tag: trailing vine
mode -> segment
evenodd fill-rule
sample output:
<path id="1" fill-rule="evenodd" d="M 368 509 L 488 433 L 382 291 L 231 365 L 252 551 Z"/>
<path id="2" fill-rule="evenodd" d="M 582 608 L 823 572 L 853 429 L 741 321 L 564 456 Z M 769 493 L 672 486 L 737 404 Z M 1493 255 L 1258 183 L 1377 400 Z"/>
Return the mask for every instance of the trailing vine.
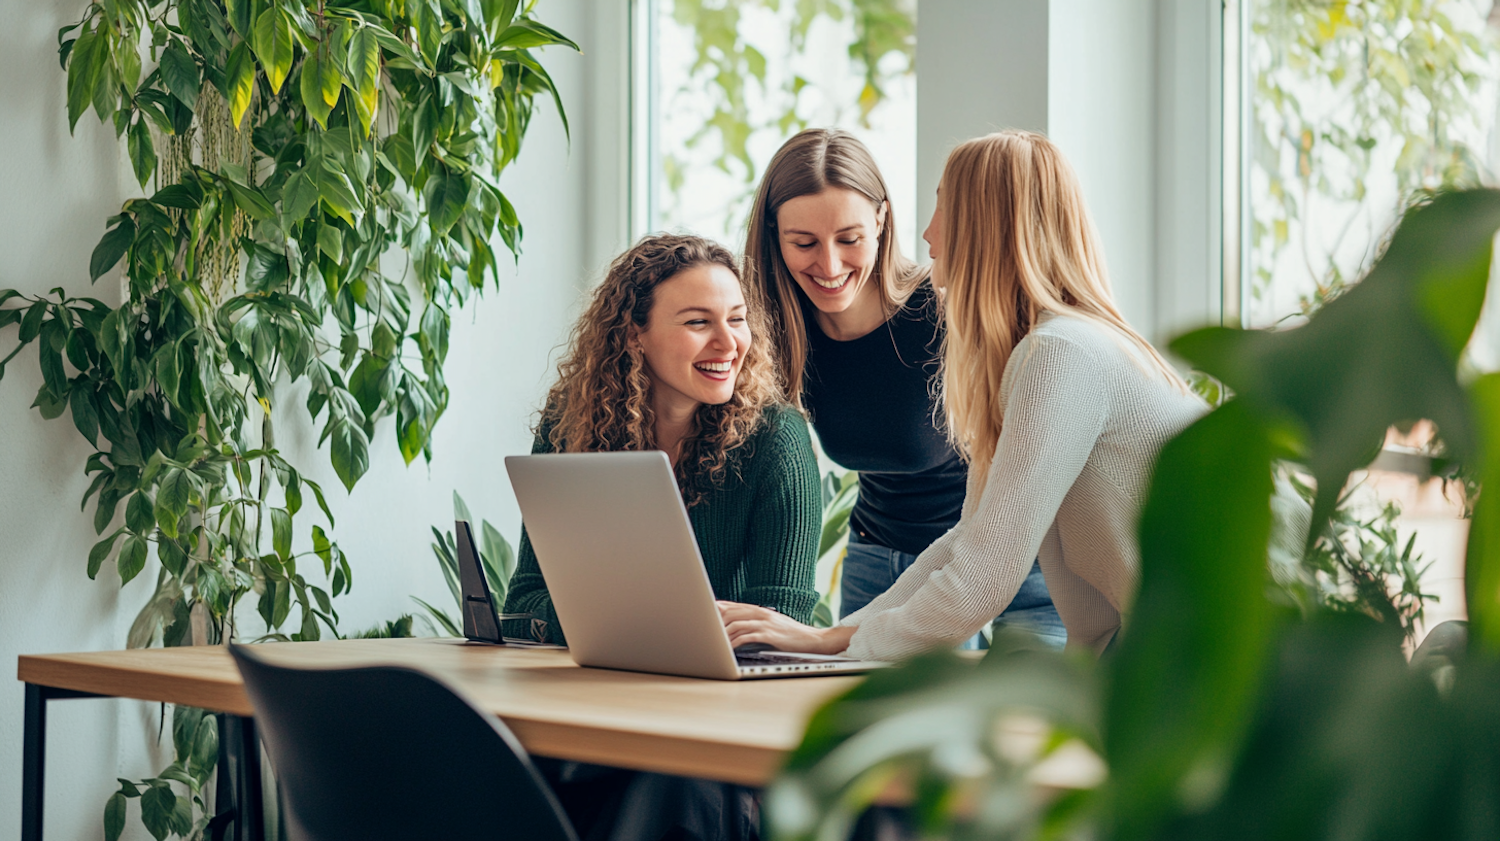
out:
<path id="1" fill-rule="evenodd" d="M 100 536 L 85 565 L 90 579 L 113 560 L 123 585 L 144 571 L 152 545 L 161 563 L 155 589 L 129 631 L 128 645 L 211 643 L 236 636 L 236 606 L 253 598 L 268 638 L 310 640 L 338 629 L 333 599 L 350 590 L 354 570 L 332 534 L 334 519 L 322 489 L 277 448 L 273 414 L 294 382 L 307 381 L 307 409 L 339 479 L 350 491 L 369 467 L 369 443 L 379 422 L 393 417 L 402 459 L 432 458 L 431 432 L 449 402 L 444 372 L 451 312 L 496 275 L 495 237 L 518 256 L 523 227 L 498 178 L 519 152 L 539 96 L 551 97 L 566 128 L 559 92 L 532 49 L 577 44 L 537 20 L 521 0 L 98 0 L 58 36 L 71 128 L 90 110 L 124 140 L 134 174 L 148 196 L 127 200 L 91 253 L 91 282 L 122 272 L 122 302 L 0 289 L 0 328 L 18 325 L 17 344 L 0 362 L 0 376 L 24 346 L 36 348 L 43 382 L 33 405 L 48 420 L 66 415 L 95 450 L 82 467 L 92 480 L 82 502 Z M 141 796 L 147 827 L 157 837 L 199 834 L 207 824 L 168 785 L 175 779 L 198 797 L 201 767 L 183 759 L 177 772 L 123 787 L 106 812 L 107 836 L 119 835 L 126 797 Z M 323 514 L 307 531 L 310 551 L 293 551 L 293 536 L 309 494 Z M 178 754 L 205 748 L 195 721 Z"/>

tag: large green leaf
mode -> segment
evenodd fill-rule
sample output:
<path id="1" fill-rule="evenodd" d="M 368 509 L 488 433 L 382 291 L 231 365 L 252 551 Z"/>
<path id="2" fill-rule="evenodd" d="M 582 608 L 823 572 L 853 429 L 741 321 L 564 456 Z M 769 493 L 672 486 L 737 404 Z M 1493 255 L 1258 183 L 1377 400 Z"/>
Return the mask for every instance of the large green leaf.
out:
<path id="1" fill-rule="evenodd" d="M 317 185 L 320 198 L 329 211 L 342 219 L 352 227 L 356 225 L 360 216 L 363 212 L 364 204 L 360 197 L 363 190 L 357 190 L 353 182 L 334 160 L 324 158 L 319 166 L 316 161 L 309 161 L 309 168 Z"/>
<path id="2" fill-rule="evenodd" d="M 1111 765 L 1110 800 L 1116 839 L 1151 839 L 1166 815 L 1212 800 L 1225 777 L 1255 701 L 1272 630 L 1272 604 L 1262 596 L 1267 585 L 1266 554 L 1271 524 L 1272 460 L 1276 452 L 1268 419 L 1246 404 L 1232 400 L 1187 429 L 1162 449 L 1140 524 L 1142 583 L 1122 642 L 1111 663 L 1105 740 Z"/>
<path id="3" fill-rule="evenodd" d="M 174 38 L 170 40 L 161 57 L 160 71 L 169 91 L 190 109 L 195 108 L 201 85 L 199 69 L 182 41 Z"/>
<path id="4" fill-rule="evenodd" d="M 1493 655 L 1500 655 L 1500 493 L 1495 492 L 1500 486 L 1500 374 L 1489 374 L 1479 378 L 1471 385 L 1470 392 L 1483 447 L 1477 473 L 1482 486 L 1491 491 L 1480 494 L 1475 504 L 1470 526 L 1465 563 L 1465 584 L 1466 604 L 1473 642 Z"/>
<path id="5" fill-rule="evenodd" d="M 273 549 L 284 562 L 291 557 L 292 529 L 292 518 L 287 510 L 274 507 L 271 511 L 272 537 Z"/>
<path id="6" fill-rule="evenodd" d="M 253 219 L 260 220 L 272 218 L 275 214 L 274 207 L 266 198 L 259 188 L 244 183 L 242 179 L 234 177 L 225 177 L 223 183 L 228 186 L 237 206 Z M 226 174 L 231 171 L 226 166 Z"/>
<path id="7" fill-rule="evenodd" d="M 90 261 L 90 279 L 95 282 L 104 274 L 116 266 L 134 241 L 136 226 L 133 220 L 127 216 L 121 216 L 117 225 L 109 229 L 94 249 Z"/>
<path id="8" fill-rule="evenodd" d="M 107 46 L 102 50 L 98 48 L 104 41 L 93 32 L 86 29 L 75 41 L 68 60 L 67 103 L 70 132 L 75 128 L 78 120 L 92 102 L 94 91 L 102 63 L 108 59 Z"/>
<path id="9" fill-rule="evenodd" d="M 131 126 L 128 132 L 127 145 L 134 173 L 143 190 L 147 186 L 156 168 L 157 161 L 147 119 L 138 118 Z"/>
<path id="10" fill-rule="evenodd" d="M 126 818 L 127 801 L 124 795 L 119 792 L 114 792 L 107 801 L 104 813 L 104 829 L 106 841 L 117 841 L 122 834 Z"/>
<path id="11" fill-rule="evenodd" d="M 524 20 L 510 26 L 499 35 L 494 44 L 494 49 L 526 49 L 554 45 L 564 45 L 580 51 L 579 45 L 558 31 L 533 20 Z"/>
<path id="12" fill-rule="evenodd" d="M 354 33 L 349 45 L 349 83 L 355 94 L 353 100 L 356 111 L 365 135 L 369 134 L 378 109 L 380 62 L 380 45 L 375 32 L 368 28 L 361 28 Z"/>
<path id="13" fill-rule="evenodd" d="M 482 0 L 482 6 L 485 12 L 487 26 L 492 37 L 506 28 L 510 25 L 520 7 L 520 0 Z"/>
<path id="14" fill-rule="evenodd" d="M 279 94 L 283 83 L 290 72 L 293 60 L 293 35 L 290 22 L 276 4 L 272 4 L 263 11 L 256 20 L 252 46 L 265 72 L 273 93 Z"/>
<path id="15" fill-rule="evenodd" d="M 76 428 L 92 446 L 96 444 L 99 431 L 97 412 L 94 405 L 91 382 L 84 380 L 75 384 L 69 394 L 69 405 Z"/>
<path id="16" fill-rule="evenodd" d="M 304 171 L 298 171 L 287 180 L 282 193 L 282 208 L 284 223 L 289 225 L 306 219 L 308 214 L 318 201 L 319 195 L 317 186 Z"/>
<path id="17" fill-rule="evenodd" d="M 434 234 L 441 235 L 446 234 L 459 219 L 467 206 L 469 187 L 467 180 L 461 174 L 451 173 L 438 166 L 429 177 L 425 189 L 425 195 L 429 220 Z"/>
<path id="18" fill-rule="evenodd" d="M 177 798 L 164 780 L 158 784 L 154 784 L 143 793 L 141 798 L 142 820 L 148 830 L 157 841 L 165 839 L 172 831 Z"/>
<path id="19" fill-rule="evenodd" d="M 167 470 L 159 484 L 153 513 L 158 527 L 169 537 L 174 538 L 178 537 L 178 524 L 187 511 L 192 488 L 191 480 L 187 471 L 174 467 Z"/>
<path id="20" fill-rule="evenodd" d="M 229 93 L 228 102 L 233 124 L 237 127 L 242 125 L 244 115 L 252 101 L 255 76 L 255 64 L 247 41 L 240 41 L 230 52 L 226 70 L 226 82 Z M 250 0 L 241 0 L 248 6 Z"/>
<path id="21" fill-rule="evenodd" d="M 334 423 L 330 436 L 330 451 L 332 463 L 336 473 L 347 490 L 352 491 L 353 487 L 369 468 L 368 442 L 362 429 L 345 419 L 340 419 Z"/>
<path id="22" fill-rule="evenodd" d="M 1174 352 L 1227 385 L 1244 399 L 1293 417 L 1305 427 L 1309 454 L 1307 463 L 1318 483 L 1313 523 L 1325 523 L 1350 472 L 1372 461 L 1390 425 L 1423 418 L 1435 421 L 1452 452 L 1460 458 L 1473 454 L 1475 440 L 1465 396 L 1452 374 L 1477 320 L 1487 284 L 1493 235 L 1500 224 L 1500 190 L 1475 190 L 1438 195 L 1430 204 L 1407 213 L 1380 262 L 1353 290 L 1330 303 L 1307 326 L 1275 333 L 1212 328 L 1192 333 L 1172 343 Z M 1315 526 L 1309 540 L 1322 533 Z"/>
<path id="23" fill-rule="evenodd" d="M 124 529 L 117 529 L 115 532 L 100 540 L 91 548 L 88 558 L 87 574 L 91 580 L 95 579 L 104 562 L 113 549 L 115 543 L 119 536 L 124 533 Z"/>
<path id="24" fill-rule="evenodd" d="M 1500 829 L 1492 806 L 1500 780 L 1492 758 L 1500 746 L 1493 721 L 1500 719 L 1500 699 L 1492 694 L 1480 701 L 1457 689 L 1444 701 L 1430 678 L 1407 667 L 1397 630 L 1359 615 L 1324 615 L 1288 628 L 1276 649 L 1267 691 L 1221 798 L 1209 808 L 1186 811 L 1154 837 L 1160 841 L 1262 841 L 1266 839 L 1487 839 Z M 1465 805 L 1480 807 L 1480 814 L 1466 813 Z M 1465 761 L 1468 756 L 1487 756 L 1478 762 Z"/>
<path id="25" fill-rule="evenodd" d="M 130 498 L 126 510 L 126 523 L 130 530 L 138 534 L 146 534 L 156 527 L 155 507 L 153 501 L 145 490 L 136 491 Z"/>
<path id="26" fill-rule="evenodd" d="M 120 551 L 117 561 L 117 566 L 122 586 L 128 583 L 141 572 L 144 567 L 147 556 L 147 543 L 145 539 L 136 535 L 130 535 L 126 539 Z"/>
<path id="27" fill-rule="evenodd" d="M 159 533 L 157 545 L 157 553 L 164 569 L 175 576 L 182 576 L 187 566 L 188 556 L 180 544 L 176 540 Z M 201 585 L 209 579 L 203 579 L 200 583 L 200 593 L 204 589 Z M 205 601 L 211 600 L 204 596 Z"/>
<path id="28" fill-rule="evenodd" d="M 333 105 L 325 100 L 321 82 L 325 63 L 316 52 L 311 52 L 303 60 L 299 76 L 299 84 L 301 100 L 309 115 L 326 131 L 328 125 L 328 121 Z"/>
<path id="29" fill-rule="evenodd" d="M 254 0 L 225 0 L 227 23 L 243 38 L 247 39 L 253 36 L 253 22 L 252 18 L 253 8 L 255 4 Z"/>
<path id="30" fill-rule="evenodd" d="M 540 80 L 542 88 L 550 94 L 557 111 L 558 117 L 564 129 L 565 137 L 570 137 L 570 128 L 561 95 L 549 73 L 544 67 L 526 52 L 522 51 L 514 54 L 517 60 Z"/>

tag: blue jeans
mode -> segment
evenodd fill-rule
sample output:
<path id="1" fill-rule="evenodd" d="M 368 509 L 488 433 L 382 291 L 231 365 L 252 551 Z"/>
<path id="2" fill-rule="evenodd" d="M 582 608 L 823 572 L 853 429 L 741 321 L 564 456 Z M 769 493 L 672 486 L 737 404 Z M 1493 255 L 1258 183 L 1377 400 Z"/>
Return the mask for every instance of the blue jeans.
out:
<path id="1" fill-rule="evenodd" d="M 880 545 L 865 542 L 852 529 L 842 570 L 840 616 L 846 616 L 863 607 L 888 589 L 905 570 L 913 564 L 918 556 Z M 1034 561 L 1033 566 L 1010 604 L 992 623 L 996 630 L 1003 627 L 1022 628 L 1032 631 L 1049 647 L 1060 650 L 1066 645 L 1066 630 L 1050 597 L 1038 562 Z M 982 648 L 983 635 L 978 635 L 961 646 L 965 648 Z"/>

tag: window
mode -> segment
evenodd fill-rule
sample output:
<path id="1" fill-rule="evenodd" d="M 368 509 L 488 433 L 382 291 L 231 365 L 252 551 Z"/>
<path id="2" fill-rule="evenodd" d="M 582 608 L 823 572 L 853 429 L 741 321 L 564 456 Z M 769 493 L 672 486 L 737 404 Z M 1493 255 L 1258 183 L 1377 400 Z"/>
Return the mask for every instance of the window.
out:
<path id="1" fill-rule="evenodd" d="M 1322 0 L 1248 0 L 1243 64 L 1246 126 L 1245 211 L 1248 221 L 1242 315 L 1247 326 L 1264 327 L 1306 315 L 1354 281 L 1373 263 L 1401 211 L 1424 191 L 1491 181 L 1497 169 L 1496 135 L 1500 57 L 1491 0 L 1366 0 L 1357 3 Z"/>
<path id="2" fill-rule="evenodd" d="M 889 185 L 902 246 L 908 255 L 916 253 L 915 0 L 644 0 L 644 41 L 635 44 L 646 55 L 644 126 L 636 126 L 637 139 L 645 141 L 643 230 L 683 230 L 718 239 L 735 249 L 742 247 L 744 222 L 764 168 L 784 140 L 806 127 L 837 127 L 853 132 L 871 149 Z"/>
<path id="3" fill-rule="evenodd" d="M 1490 0 L 1243 0 L 1225 30 L 1239 32 L 1238 70 L 1240 135 L 1239 210 L 1243 220 L 1239 245 L 1241 319 L 1246 327 L 1293 326 L 1357 281 L 1375 262 L 1403 210 L 1430 190 L 1493 184 L 1500 164 L 1500 74 L 1499 8 Z M 1355 474 L 1341 541 L 1357 554 L 1403 551 L 1408 541 L 1422 557 L 1421 591 L 1439 597 L 1427 603 L 1426 625 L 1464 616 L 1463 563 L 1467 530 L 1456 495 L 1427 475 L 1425 454 L 1438 432 L 1422 421 L 1409 430 L 1390 430 L 1384 454 L 1363 474 Z M 1480 368 L 1500 369 L 1500 322 L 1493 305 L 1469 350 Z"/>

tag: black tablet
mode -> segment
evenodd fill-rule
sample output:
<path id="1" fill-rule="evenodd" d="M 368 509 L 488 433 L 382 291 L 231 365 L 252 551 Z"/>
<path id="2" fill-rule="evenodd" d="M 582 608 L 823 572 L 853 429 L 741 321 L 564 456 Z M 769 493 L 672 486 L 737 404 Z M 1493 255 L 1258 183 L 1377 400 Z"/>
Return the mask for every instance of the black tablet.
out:
<path id="1" fill-rule="evenodd" d="M 455 520 L 455 529 L 458 566 L 463 606 L 463 629 L 465 637 L 472 642 L 504 645 L 497 610 L 481 564 L 470 523 L 463 520 Z"/>

